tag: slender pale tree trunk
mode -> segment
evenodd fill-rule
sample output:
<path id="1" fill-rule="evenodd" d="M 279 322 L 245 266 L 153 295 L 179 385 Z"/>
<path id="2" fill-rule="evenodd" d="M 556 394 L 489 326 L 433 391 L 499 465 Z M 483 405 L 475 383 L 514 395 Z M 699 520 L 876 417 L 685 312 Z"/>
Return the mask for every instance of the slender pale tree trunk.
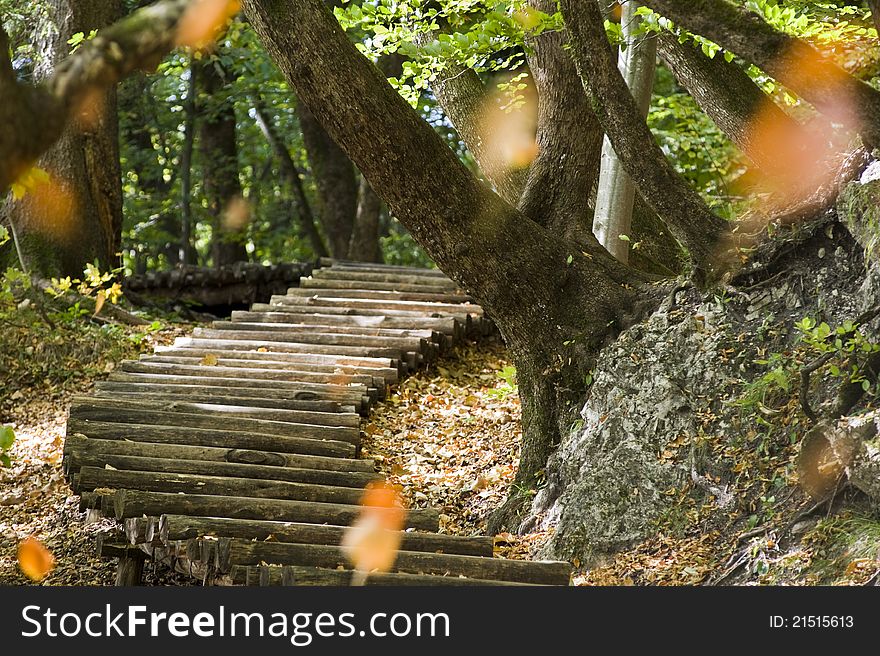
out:
<path id="1" fill-rule="evenodd" d="M 601 244 L 620 261 L 629 262 L 629 243 L 620 237 L 631 235 L 633 210 L 636 193 L 635 184 L 623 166 L 606 135 L 603 143 L 600 175 L 593 226 L 593 232 Z M 655 36 L 636 35 L 642 19 L 635 13 L 639 5 L 633 0 L 623 3 L 622 24 L 625 42 L 619 56 L 618 66 L 637 104 L 643 119 L 647 117 L 650 105 L 656 66 L 657 44 Z"/>

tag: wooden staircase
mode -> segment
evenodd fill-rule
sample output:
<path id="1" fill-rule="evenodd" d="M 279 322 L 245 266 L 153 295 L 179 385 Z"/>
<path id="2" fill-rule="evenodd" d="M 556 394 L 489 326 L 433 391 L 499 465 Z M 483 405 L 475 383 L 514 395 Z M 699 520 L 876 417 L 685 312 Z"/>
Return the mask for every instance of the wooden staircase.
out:
<path id="1" fill-rule="evenodd" d="M 487 335 L 493 327 L 480 308 L 439 271 L 341 262 L 328 263 L 300 281 L 300 287 L 218 322 L 136 361 L 127 361 L 88 397 L 76 398 L 71 408 L 64 451 L 65 472 L 83 507 L 121 521 L 120 537 L 99 543 L 102 555 L 119 558 L 117 584 L 137 584 L 145 557 L 161 561 L 206 583 L 248 585 L 348 585 L 353 574 L 339 544 L 346 527 L 358 516 L 363 486 L 378 478 L 373 462 L 359 458 L 361 420 L 401 377 L 439 356 L 465 337 Z M 439 513 L 433 509 L 409 509 L 401 547 L 393 572 L 369 575 L 367 585 L 474 585 L 569 584 L 570 567 L 567 563 L 515 561 L 493 557 L 493 538 L 439 535 Z"/>

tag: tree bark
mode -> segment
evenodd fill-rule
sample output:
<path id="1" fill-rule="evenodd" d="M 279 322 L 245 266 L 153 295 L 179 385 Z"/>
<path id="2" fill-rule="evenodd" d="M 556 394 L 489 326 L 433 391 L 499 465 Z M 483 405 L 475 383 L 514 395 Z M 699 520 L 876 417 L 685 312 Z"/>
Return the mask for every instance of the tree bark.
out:
<path id="1" fill-rule="evenodd" d="M 73 109 L 72 121 L 62 132 L 58 141 L 38 159 L 37 165 L 52 176 L 51 184 L 10 204 L 9 211 L 28 270 L 37 275 L 62 275 L 81 276 L 85 263 L 97 260 L 103 270 L 117 267 L 122 225 L 122 198 L 115 88 L 89 95 Z M 71 46 L 67 42 L 73 34 L 106 27 L 121 16 L 121 4 L 117 1 L 94 3 L 81 0 L 53 0 L 48 6 L 54 30 L 38 42 L 42 60 L 35 73 L 37 80 L 47 80 L 61 61 L 67 57 Z"/>
<path id="2" fill-rule="evenodd" d="M 608 45 L 603 18 L 596 0 L 581 2 L 562 0 L 560 5 L 567 25 L 572 34 L 572 53 L 595 111 L 627 173 L 633 178 L 646 202 L 657 212 L 676 237 L 688 250 L 697 269 L 705 272 L 712 269 L 719 237 L 725 232 L 725 225 L 675 171 L 655 141 L 623 79 Z"/>
<path id="3" fill-rule="evenodd" d="M 293 4 L 277 0 L 247 0 L 244 11 L 296 94 L 352 159 L 393 212 L 444 271 L 472 294 L 495 320 L 513 354 L 516 365 L 541 391 L 534 395 L 532 385 L 520 389 L 524 397 L 524 452 L 515 487 L 525 493 L 535 486 L 549 454 L 559 439 L 565 396 L 577 397 L 592 351 L 605 337 L 610 325 L 622 320 L 635 292 L 638 275 L 609 256 L 593 238 L 577 249 L 520 213 L 480 183 L 422 118 L 390 87 L 381 72 L 358 52 L 320 0 L 303 0 Z"/>
<path id="4" fill-rule="evenodd" d="M 762 118 L 786 134 L 796 135 L 801 128 L 794 119 L 788 115 L 752 81 L 742 68 L 719 55 L 711 59 L 703 54 L 698 45 L 691 43 L 681 43 L 675 35 L 662 32 L 658 37 L 660 55 L 675 77 L 719 128 L 758 168 L 770 171 L 775 167 L 778 153 L 765 140 L 755 139 L 754 122 L 760 111 Z"/>
<path id="5" fill-rule="evenodd" d="M 555 233 L 580 243 L 586 240 L 592 221 L 592 193 L 597 181 L 602 138 L 602 130 L 585 94 L 574 63 L 567 48 L 568 33 L 548 31 L 530 39 L 528 61 L 538 95 L 538 127 L 537 134 L 538 154 L 531 166 L 518 208 L 533 220 L 546 226 Z M 550 0 L 531 0 L 531 5 L 540 11 L 552 14 L 557 4 Z"/>
<path id="6" fill-rule="evenodd" d="M 365 177 L 361 176 L 358 198 L 358 207 L 348 253 L 348 258 L 355 261 L 382 263 L 383 257 L 379 237 L 380 221 L 382 209 L 382 200 L 374 191 Z"/>
<path id="7" fill-rule="evenodd" d="M 273 121 L 267 114 L 265 107 L 260 99 L 255 99 L 254 108 L 257 123 L 277 157 L 281 173 L 291 186 L 293 193 L 294 205 L 297 211 L 301 232 L 308 240 L 316 258 L 328 257 L 329 253 L 316 224 L 314 216 L 303 186 L 300 171 L 293 160 L 287 147 L 281 138 Z"/>
<path id="8" fill-rule="evenodd" d="M 236 116 L 232 99 L 225 94 L 227 82 L 219 60 L 206 56 L 198 64 L 198 78 L 207 97 L 207 106 L 202 108 L 199 135 L 204 192 L 208 202 L 208 210 L 212 219 L 212 256 L 214 268 L 249 259 L 245 248 L 246 226 L 230 225 L 227 213 L 231 203 L 240 202 L 242 191 L 239 176 L 238 154 L 236 136 Z"/>
<path id="9" fill-rule="evenodd" d="M 868 5 L 871 11 L 873 22 L 879 34 L 880 32 L 880 0 L 868 0 Z"/>
<path id="10" fill-rule="evenodd" d="M 630 245 L 622 237 L 632 238 L 631 233 L 636 186 L 624 169 L 607 136 L 602 145 L 602 160 L 593 225 L 593 231 L 600 243 L 621 262 L 629 262 Z M 650 107 L 656 67 L 657 41 L 652 35 L 637 40 L 636 32 L 642 21 L 636 12 L 638 6 L 634 0 L 624 3 L 621 21 L 626 47 L 620 52 L 618 66 L 636 102 L 642 120 L 646 120 Z"/>
<path id="11" fill-rule="evenodd" d="M 197 108 L 198 80 L 198 67 L 192 59 L 189 68 L 190 78 L 184 108 L 185 115 L 184 122 L 184 142 L 182 147 L 180 159 L 181 191 L 180 205 L 181 209 L 181 230 L 180 261 L 185 265 L 197 263 L 198 255 L 194 247 L 192 238 L 194 225 L 191 200 L 192 190 L 192 166 Z"/>
<path id="12" fill-rule="evenodd" d="M 859 132 L 865 144 L 872 148 L 880 144 L 880 93 L 868 84 L 852 76 L 806 42 L 778 31 L 756 14 L 727 0 L 646 0 L 644 4 L 691 31 L 706 37 L 756 65 L 810 103 L 819 111 Z"/>
<path id="13" fill-rule="evenodd" d="M 320 221 L 324 229 L 330 251 L 333 257 L 343 259 L 348 258 L 348 251 L 357 211 L 358 187 L 354 166 L 345 153 L 336 143 L 304 103 L 298 101 L 296 109 L 311 170 L 317 188 Z"/>

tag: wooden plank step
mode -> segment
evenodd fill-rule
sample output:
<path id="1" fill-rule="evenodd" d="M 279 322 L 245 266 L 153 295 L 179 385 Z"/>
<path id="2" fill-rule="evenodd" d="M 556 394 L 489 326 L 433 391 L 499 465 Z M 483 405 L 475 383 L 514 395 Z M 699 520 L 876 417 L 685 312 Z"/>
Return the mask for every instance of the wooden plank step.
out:
<path id="1" fill-rule="evenodd" d="M 187 385 L 201 388 L 208 387 L 221 388 L 225 391 L 240 388 L 250 389 L 255 395 L 279 398 L 290 398 L 296 400 L 315 400 L 324 399 L 354 406 L 360 411 L 364 405 L 369 405 L 368 387 L 360 385 L 347 386 L 293 381 L 283 381 L 197 376 L 117 372 L 109 376 L 108 382 L 119 383 L 143 383 L 157 386 L 172 385 Z"/>
<path id="2" fill-rule="evenodd" d="M 108 497 L 116 519 L 166 514 L 173 514 L 202 517 L 213 517 L 323 524 L 342 526 L 350 525 L 360 514 L 360 506 L 353 505 L 246 497 L 217 496 L 193 494 L 175 494 L 129 490 L 118 490 Z M 436 532 L 439 527 L 439 513 L 434 509 L 414 509 L 407 512 L 405 522 L 406 528 Z"/>
<path id="3" fill-rule="evenodd" d="M 96 438 L 69 431 L 64 444 L 64 454 L 75 454 L 81 458 L 114 457 L 133 457 L 188 461 L 205 461 L 215 463 L 247 464 L 277 468 L 291 468 L 305 470 L 318 470 L 343 474 L 357 474 L 371 477 L 375 475 L 375 465 L 372 460 L 260 450 L 255 448 L 226 448 L 218 446 L 210 446 Z"/>
<path id="4" fill-rule="evenodd" d="M 287 522 L 191 517 L 180 515 L 163 515 L 159 521 L 157 536 L 163 542 L 192 539 L 207 536 L 238 538 L 263 541 L 271 538 L 277 541 L 310 544 L 339 545 L 348 527 Z M 470 537 L 418 532 L 403 532 L 401 546 L 404 550 L 491 557 L 493 553 L 493 538 L 484 536 Z M 139 531 L 146 539 L 146 531 Z"/>
<path id="5" fill-rule="evenodd" d="M 392 570 L 400 573 L 442 575 L 548 585 L 569 585 L 572 565 L 565 562 L 547 562 L 523 561 L 425 552 L 399 551 Z M 271 542 L 256 542 L 238 539 L 230 539 L 228 549 L 222 548 L 217 551 L 218 560 L 216 564 L 221 571 L 228 571 L 233 565 L 258 565 L 262 563 L 281 565 L 306 565 L 333 569 L 341 567 L 350 568 L 350 564 L 342 548 L 337 546 Z"/>
<path id="6" fill-rule="evenodd" d="M 294 342 L 281 342 L 262 339 L 255 340 L 187 337 L 175 339 L 175 348 L 193 348 L 212 352 L 229 350 L 248 351 L 254 351 L 268 353 L 289 353 L 318 354 L 343 356 L 387 358 L 397 360 L 402 358 L 401 348 L 336 345 L 328 345 Z"/>
<path id="7" fill-rule="evenodd" d="M 278 301 L 267 303 L 254 303 L 251 307 L 251 312 L 279 312 L 300 314 L 310 316 L 320 315 L 368 317 L 388 317 L 418 319 L 423 318 L 456 318 L 456 315 L 443 312 L 427 310 L 405 310 L 382 308 L 347 307 L 343 304 L 320 305 L 322 299 L 321 295 L 311 294 L 304 298 L 290 293 L 286 296 L 273 297 L 287 299 L 294 302 L 286 302 Z M 339 300 L 334 296 L 327 295 L 327 298 Z M 299 303 L 294 300 L 300 298 Z"/>
<path id="8" fill-rule="evenodd" d="M 221 348 L 212 348 L 200 349 L 190 346 L 157 346 L 154 352 L 157 355 L 166 355 L 187 354 L 191 356 L 203 357 L 210 353 L 218 357 L 257 360 L 269 360 L 273 361 L 326 366 L 341 366 L 385 368 L 399 369 L 399 362 L 393 358 L 305 353 L 291 352 L 285 353 L 276 351 L 272 352 L 253 350 L 225 350 Z"/>
<path id="9" fill-rule="evenodd" d="M 185 429 L 193 428 L 223 430 L 229 432 L 238 432 L 272 434 L 281 437 L 302 438 L 314 441 L 333 441 L 342 443 L 346 442 L 358 447 L 360 443 L 360 432 L 357 427 L 316 425 L 264 419 L 255 419 L 230 416 L 226 414 L 175 412 L 145 408 L 130 407 L 121 412 L 119 408 L 110 404 L 104 404 L 102 399 L 89 399 L 86 403 L 75 402 L 70 406 L 70 419 L 80 419 L 127 424 L 149 425 Z"/>
<path id="10" fill-rule="evenodd" d="M 155 399 L 169 398 L 173 400 L 185 398 L 195 402 L 213 402 L 217 400 L 231 399 L 236 401 L 243 400 L 258 407 L 299 408 L 310 408 L 321 411 L 357 412 L 355 406 L 332 400 L 304 400 L 303 397 L 309 398 L 315 396 L 313 392 L 259 388 L 211 386 L 197 385 L 198 381 L 185 381 L 189 384 L 176 384 L 145 382 L 97 381 L 96 386 L 96 395 L 101 396 L 129 395 L 139 398 L 155 395 Z"/>
<path id="11" fill-rule="evenodd" d="M 259 566 L 233 566 L 228 576 L 219 582 L 228 581 L 231 585 L 248 586 L 351 586 L 354 574 L 353 570 L 335 570 L 304 566 L 283 566 L 261 565 Z M 525 584 L 497 581 L 489 581 L 462 577 L 419 575 L 396 573 L 370 573 L 362 584 L 369 586 L 404 586 L 408 587 L 443 586 L 520 586 Z"/>
<path id="12" fill-rule="evenodd" d="M 468 316 L 483 317 L 483 310 L 479 305 L 405 301 L 388 301 L 369 299 L 356 299 L 344 297 L 344 292 L 333 296 L 321 295 L 319 297 L 277 296 L 270 297 L 270 305 L 297 306 L 307 305 L 311 307 L 338 307 L 355 310 L 368 309 L 417 311 L 426 312 L 443 316 Z"/>
<path id="13" fill-rule="evenodd" d="M 323 384 L 330 383 L 328 374 L 323 372 L 298 371 L 292 367 L 288 369 L 267 369 L 256 367 L 228 367 L 220 364 L 212 365 L 171 363 L 167 362 L 143 360 L 134 361 L 128 360 L 121 363 L 118 370 L 131 373 L 162 374 L 176 376 L 205 376 L 246 380 L 267 380 L 293 382 L 307 382 Z M 375 379 L 372 375 L 358 374 L 346 374 L 339 372 L 331 384 L 340 385 L 362 385 L 366 388 L 377 388 Z M 380 387 L 384 389 L 384 378 Z"/>
<path id="14" fill-rule="evenodd" d="M 330 333 L 361 336 L 410 338 L 417 339 L 431 340 L 439 343 L 442 333 L 424 328 L 413 329 L 407 328 L 387 328 L 367 326 L 344 326 L 340 325 L 328 326 L 319 326 L 307 324 L 254 321 L 247 322 L 241 321 L 218 321 L 212 322 L 212 327 L 219 330 L 230 330 L 276 332 L 291 334 L 310 333 Z"/>
<path id="15" fill-rule="evenodd" d="M 252 432 L 208 429 L 174 426 L 148 425 L 83 419 L 73 416 L 67 423 L 67 434 L 79 433 L 93 438 L 167 444 L 219 447 L 227 449 L 236 449 L 350 458 L 355 456 L 356 448 L 351 442 L 313 439 Z"/>
<path id="16" fill-rule="evenodd" d="M 473 298 L 468 295 L 457 293 L 420 292 L 416 291 L 391 291 L 372 289 L 346 289 L 344 295 L 349 298 L 401 301 L 437 302 L 450 303 L 473 303 Z M 329 290 L 292 288 L 287 290 L 287 295 L 304 297 L 325 295 L 332 296 Z"/>
<path id="17" fill-rule="evenodd" d="M 224 330 L 200 327 L 193 330 L 192 334 L 194 338 L 226 340 L 252 340 L 328 346 L 329 347 L 372 347 L 397 349 L 402 351 L 423 352 L 429 351 L 426 338 L 401 336 L 395 337 L 325 332 L 292 332 L 281 329 L 254 330 L 232 329 Z"/>
<path id="18" fill-rule="evenodd" d="M 329 365 L 302 363 L 295 363 L 265 359 L 240 359 L 232 357 L 220 357 L 216 355 L 217 361 L 217 366 L 225 367 L 248 368 L 271 370 L 299 371 L 323 374 L 328 377 L 337 374 L 355 374 L 368 375 L 382 380 L 386 384 L 390 384 L 398 380 L 399 373 L 397 368 L 387 368 L 339 365 Z M 198 365 L 203 358 L 197 356 L 177 355 L 186 351 L 176 352 L 171 351 L 171 355 L 140 355 L 140 361 L 173 364 Z"/>
<path id="19" fill-rule="evenodd" d="M 397 265 L 380 263 L 371 263 L 329 258 L 320 258 L 320 267 L 325 268 L 332 268 L 340 270 L 345 270 L 368 271 L 374 270 L 379 272 L 404 273 L 408 275 L 418 275 L 431 276 L 443 278 L 450 280 L 440 269 Z"/>
<path id="20" fill-rule="evenodd" d="M 112 468 L 119 471 L 145 472 L 215 476 L 243 479 L 253 479 L 349 488 L 356 489 L 360 494 L 367 484 L 381 478 L 378 474 L 371 474 L 364 472 L 338 472 L 323 470 L 235 463 L 105 454 L 86 455 L 74 448 L 65 458 L 65 470 L 68 475 L 76 474 L 84 467 Z"/>
<path id="21" fill-rule="evenodd" d="M 408 272 L 394 271 L 372 271 L 363 269 L 357 270 L 333 267 L 314 270 L 309 278 L 300 278 L 300 283 L 309 280 L 325 280 L 359 282 L 422 285 L 446 291 L 458 291 L 458 286 L 452 280 L 443 276 L 412 274 Z M 369 288 L 369 285 L 364 285 L 364 288 Z"/>
<path id="22" fill-rule="evenodd" d="M 367 290 L 390 291 L 424 293 L 434 291 L 448 294 L 453 293 L 456 288 L 454 284 L 449 284 L 390 282 L 385 282 L 350 280 L 335 278 L 310 278 L 300 280 L 300 289 L 333 290 Z"/>
<path id="23" fill-rule="evenodd" d="M 214 495 L 224 497 L 242 497 L 266 499 L 277 499 L 351 505 L 358 505 L 363 495 L 363 489 L 265 479 L 240 478 L 199 474 L 186 474 L 150 471 L 116 470 L 83 465 L 72 477 L 74 492 L 91 491 L 102 488 L 135 490 L 164 493 Z"/>
<path id="24" fill-rule="evenodd" d="M 129 399 L 114 397 L 77 396 L 72 399 L 73 404 L 97 406 L 123 410 L 135 409 L 160 410 L 164 412 L 202 413 L 213 415 L 277 421 L 292 423 L 337 427 L 360 428 L 360 418 L 356 413 L 322 412 L 252 407 L 211 403 L 200 403 L 181 400 L 167 402 L 154 400 L 149 398 Z"/>
<path id="25" fill-rule="evenodd" d="M 402 317 L 345 315 L 303 314 L 267 311 L 260 312 L 252 311 L 232 311 L 231 322 L 252 323 L 257 322 L 291 324 L 306 326 L 310 325 L 319 326 L 345 326 L 375 328 L 404 329 L 418 329 L 431 330 L 448 335 L 456 335 L 456 322 L 455 318 L 429 317 L 416 318 Z"/>

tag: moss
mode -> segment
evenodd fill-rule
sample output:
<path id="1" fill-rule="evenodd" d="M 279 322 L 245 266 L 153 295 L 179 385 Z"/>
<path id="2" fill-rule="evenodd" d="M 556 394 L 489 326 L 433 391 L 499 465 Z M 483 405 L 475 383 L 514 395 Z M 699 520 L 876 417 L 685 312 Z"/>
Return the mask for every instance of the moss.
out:
<path id="1" fill-rule="evenodd" d="M 850 182 L 838 198 L 837 211 L 839 219 L 847 228 L 853 236 L 865 250 L 868 257 L 876 259 L 878 254 L 877 250 L 880 243 L 880 180 L 875 180 L 866 183 Z"/>

